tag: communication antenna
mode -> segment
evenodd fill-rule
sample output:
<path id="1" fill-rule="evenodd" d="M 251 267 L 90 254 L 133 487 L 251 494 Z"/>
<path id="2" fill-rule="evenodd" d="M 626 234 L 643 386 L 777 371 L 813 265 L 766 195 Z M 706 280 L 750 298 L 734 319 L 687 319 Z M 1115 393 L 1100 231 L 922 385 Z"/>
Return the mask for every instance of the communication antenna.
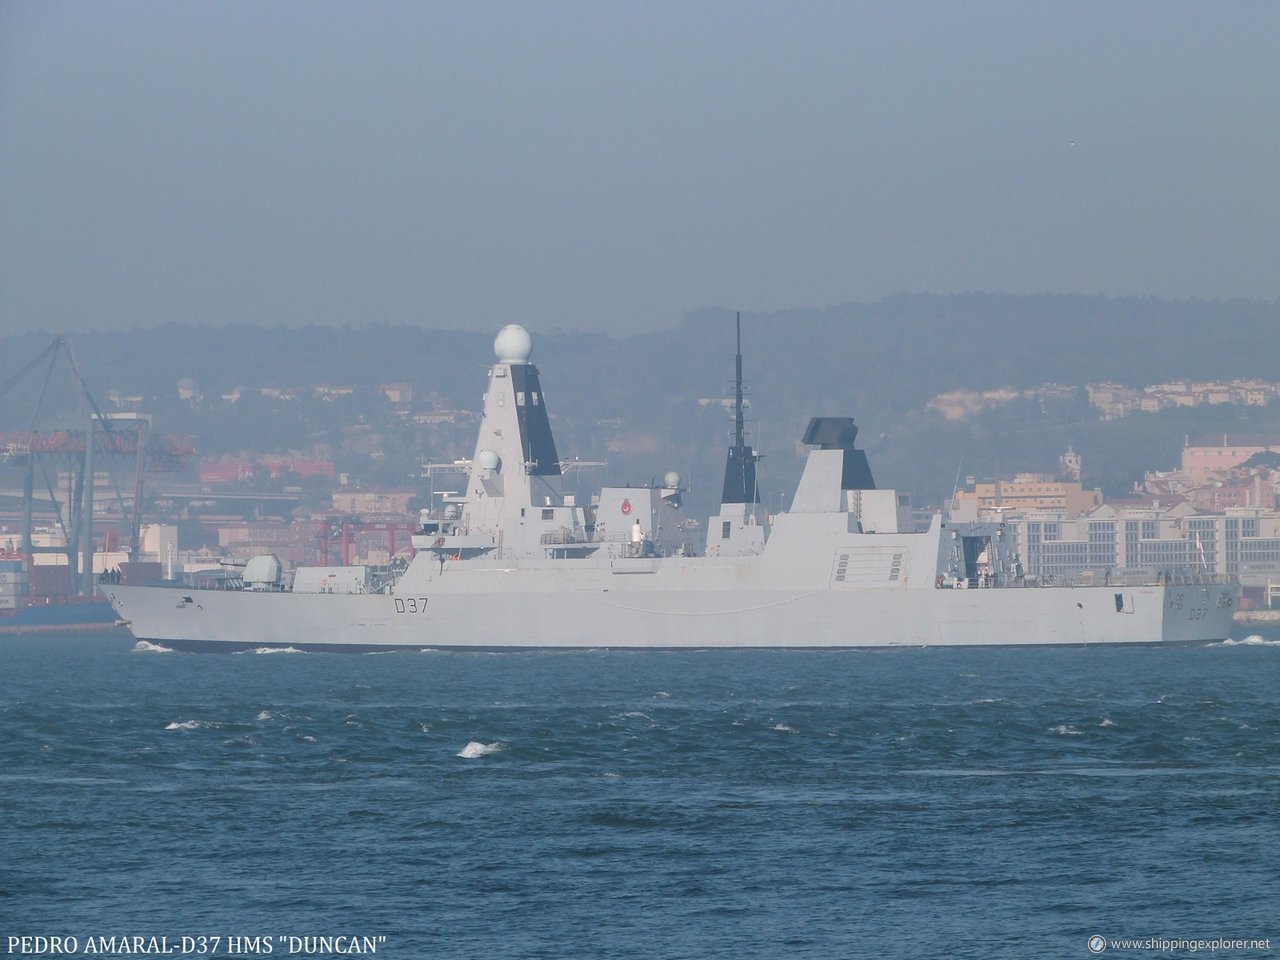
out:
<path id="1" fill-rule="evenodd" d="M 958 487 L 963 465 L 963 452 L 959 459 L 955 478 L 951 500 L 953 504 L 958 493 Z"/>
<path id="2" fill-rule="evenodd" d="M 741 345 L 741 331 L 740 312 L 736 312 L 736 352 L 735 385 L 735 425 L 734 446 L 741 449 L 744 445 L 744 410 L 743 369 Z"/>
<path id="3" fill-rule="evenodd" d="M 721 504 L 746 504 L 753 505 L 760 502 L 756 480 L 756 464 L 760 457 L 745 441 L 744 390 L 742 371 L 741 332 L 740 312 L 736 316 L 736 346 L 734 392 L 734 440 L 728 451 Z"/>

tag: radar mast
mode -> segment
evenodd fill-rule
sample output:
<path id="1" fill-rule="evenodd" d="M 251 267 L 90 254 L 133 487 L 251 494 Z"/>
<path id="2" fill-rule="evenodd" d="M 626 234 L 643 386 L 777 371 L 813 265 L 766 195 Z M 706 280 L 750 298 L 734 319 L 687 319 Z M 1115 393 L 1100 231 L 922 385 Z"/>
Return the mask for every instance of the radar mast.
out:
<path id="1" fill-rule="evenodd" d="M 736 346 L 734 396 L 734 438 L 728 452 L 721 504 L 755 504 L 760 502 L 756 478 L 756 462 L 761 458 L 745 440 L 743 364 L 742 364 L 740 312 L 736 316 Z"/>

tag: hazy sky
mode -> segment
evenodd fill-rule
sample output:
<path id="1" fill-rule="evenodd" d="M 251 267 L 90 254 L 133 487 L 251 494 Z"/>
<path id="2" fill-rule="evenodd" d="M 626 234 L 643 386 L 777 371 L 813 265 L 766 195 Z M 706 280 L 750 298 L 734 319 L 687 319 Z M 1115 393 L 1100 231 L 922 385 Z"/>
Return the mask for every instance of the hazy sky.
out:
<path id="1" fill-rule="evenodd" d="M 1280 3 L 1272 2 L 726 2 L 171 2 L 0 2 L 0 331 L 142 327 L 172 321 L 347 324 L 374 321 L 485 329 L 516 320 L 537 329 L 633 330 L 675 325 L 686 311 L 711 305 L 754 311 L 876 299 L 893 292 L 990 291 L 1269 297 L 1280 295 Z"/>

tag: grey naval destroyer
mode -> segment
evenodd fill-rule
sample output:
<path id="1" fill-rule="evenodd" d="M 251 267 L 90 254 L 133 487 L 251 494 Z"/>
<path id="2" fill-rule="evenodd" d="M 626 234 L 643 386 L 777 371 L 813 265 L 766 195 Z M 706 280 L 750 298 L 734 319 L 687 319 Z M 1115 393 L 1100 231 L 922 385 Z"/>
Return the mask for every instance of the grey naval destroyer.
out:
<path id="1" fill-rule="evenodd" d="M 439 648 L 806 648 L 917 645 L 1013 645 L 1190 642 L 1226 639 L 1240 591 L 1236 583 L 1213 577 L 1170 578 L 1133 572 L 1092 580 L 1037 582 L 1023 575 L 1011 536 L 1000 522 L 951 522 L 940 512 L 918 531 L 908 495 L 876 486 L 852 418 L 813 418 L 802 437 L 810 452 L 789 509 L 770 516 L 762 508 L 756 484 L 757 453 L 744 440 L 741 353 L 737 357 L 734 440 L 728 454 L 721 504 L 697 549 L 663 543 L 680 507 L 680 479 L 669 473 L 661 485 L 605 488 L 587 505 L 567 492 L 528 332 L 510 324 L 497 334 L 474 455 L 462 465 L 468 482 L 439 512 L 424 515 L 408 566 L 380 579 L 361 567 L 301 567 L 288 582 L 275 556 L 253 557 L 236 580 L 213 590 L 178 584 L 104 587 L 105 593 L 137 639 L 182 649 L 293 648 L 304 650 Z"/>

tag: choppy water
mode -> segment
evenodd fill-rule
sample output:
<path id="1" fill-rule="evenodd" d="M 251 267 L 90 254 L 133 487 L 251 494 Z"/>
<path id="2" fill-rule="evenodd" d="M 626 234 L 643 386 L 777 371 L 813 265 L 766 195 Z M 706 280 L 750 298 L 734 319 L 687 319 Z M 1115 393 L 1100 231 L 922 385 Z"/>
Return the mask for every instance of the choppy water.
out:
<path id="1" fill-rule="evenodd" d="M 375 655 L 191 655 L 137 651 L 129 638 L 0 638 L 0 934 L 169 936 L 383 935 L 379 957 L 496 958 L 1086 957 L 1086 937 L 1280 938 L 1280 639 L 1191 647 L 853 651 L 410 653 Z M 1273 956 L 1268 949 L 1216 955 Z"/>

